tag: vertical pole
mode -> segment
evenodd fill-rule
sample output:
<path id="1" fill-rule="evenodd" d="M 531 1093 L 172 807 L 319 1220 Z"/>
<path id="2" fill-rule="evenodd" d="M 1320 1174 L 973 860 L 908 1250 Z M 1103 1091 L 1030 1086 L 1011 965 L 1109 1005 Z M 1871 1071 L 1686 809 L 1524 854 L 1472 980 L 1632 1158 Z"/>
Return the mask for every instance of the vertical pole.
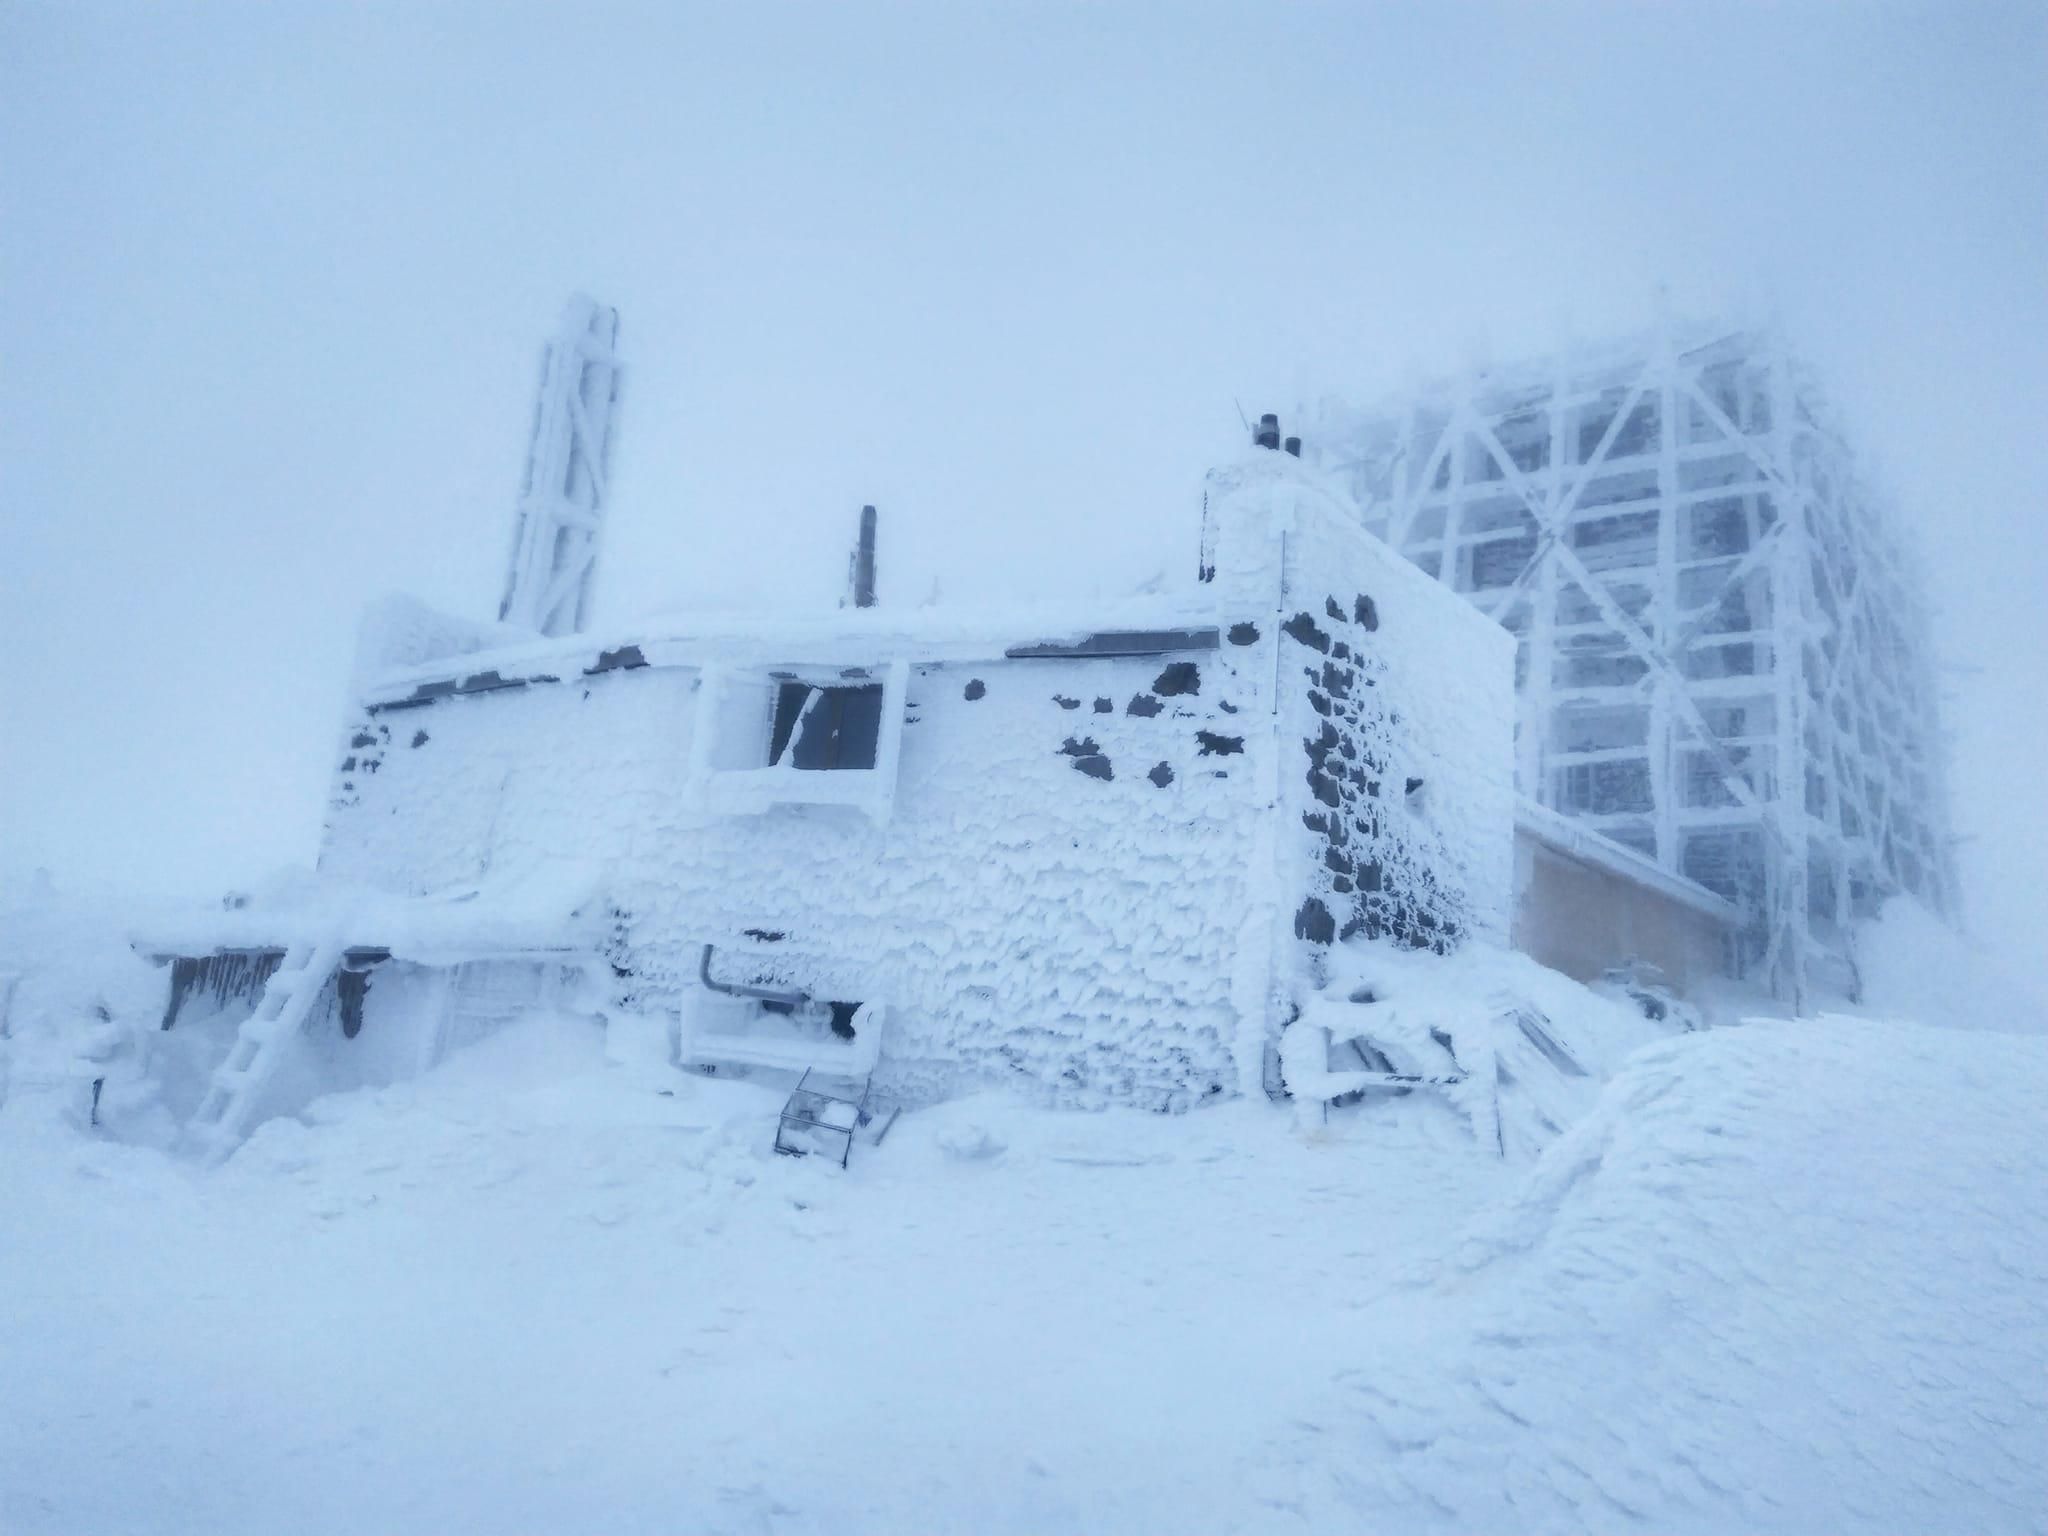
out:
<path id="1" fill-rule="evenodd" d="M 852 603 L 857 609 L 876 606 L 876 554 L 877 512 L 874 505 L 863 505 L 860 516 L 857 544 L 851 562 L 850 582 Z"/>
<path id="2" fill-rule="evenodd" d="M 1556 647 L 1555 632 L 1559 585 L 1547 527 L 1538 529 L 1539 566 L 1531 581 L 1526 673 L 1517 700 L 1522 740 L 1518 744 L 1518 789 L 1540 805 L 1555 807 L 1557 798 L 1548 779 L 1548 763 L 1555 724 L 1552 697 L 1552 677 Z M 1557 356 L 1548 408 L 1548 505 L 1551 518 L 1562 503 L 1568 481 L 1568 354 L 1561 350 Z"/>
<path id="3" fill-rule="evenodd" d="M 1776 837 L 1764 828 L 1771 948 L 1777 961 L 1772 978 L 1775 992 L 1792 1003 L 1796 1015 L 1805 1012 L 1808 935 L 1807 846 L 1805 800 L 1805 663 L 1803 582 L 1810 579 L 1804 478 L 1797 462 L 1794 388 L 1782 339 L 1773 333 L 1768 339 L 1773 455 L 1787 488 L 1779 516 L 1785 522 L 1771 566 L 1771 658 L 1776 701 L 1774 786 L 1764 811 L 1775 823 Z"/>
<path id="4" fill-rule="evenodd" d="M 1464 507 L 1465 473 L 1469 432 L 1468 413 L 1476 411 L 1474 381 L 1468 376 L 1460 382 L 1458 402 L 1454 405 L 1446 430 L 1449 475 L 1438 580 L 1452 591 L 1462 590 L 1457 581 L 1458 557 Z"/>
<path id="5" fill-rule="evenodd" d="M 1652 584 L 1651 630 L 1674 670 L 1683 675 L 1686 660 L 1668 649 L 1679 628 L 1678 559 L 1678 416 L 1681 404 L 1677 383 L 1676 344 L 1669 318 L 1660 318 L 1654 365 L 1659 373 L 1656 394 L 1660 421 L 1658 472 L 1659 504 L 1655 569 Z M 1678 686 L 1668 674 L 1653 677 L 1646 752 L 1651 779 L 1657 861 L 1667 869 L 1679 871 L 1682 865 L 1677 834 L 1678 801 L 1685 781 L 1671 694 Z"/>

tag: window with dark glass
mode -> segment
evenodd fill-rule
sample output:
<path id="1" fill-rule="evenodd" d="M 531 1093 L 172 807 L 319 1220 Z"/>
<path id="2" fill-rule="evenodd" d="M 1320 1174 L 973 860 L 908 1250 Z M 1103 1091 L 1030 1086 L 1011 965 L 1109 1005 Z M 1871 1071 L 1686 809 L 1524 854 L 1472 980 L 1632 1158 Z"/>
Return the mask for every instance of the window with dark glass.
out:
<path id="1" fill-rule="evenodd" d="M 799 770 L 869 770 L 876 766 L 883 698 L 881 683 L 821 686 L 788 679 L 780 683 L 776 696 L 769 755 L 771 764 L 787 764 Z"/>

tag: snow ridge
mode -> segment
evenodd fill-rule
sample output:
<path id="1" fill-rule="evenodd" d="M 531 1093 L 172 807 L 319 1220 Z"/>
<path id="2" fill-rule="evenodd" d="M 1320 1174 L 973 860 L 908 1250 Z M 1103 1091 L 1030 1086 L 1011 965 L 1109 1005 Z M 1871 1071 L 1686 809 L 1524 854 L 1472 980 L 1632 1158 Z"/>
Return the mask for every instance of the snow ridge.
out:
<path id="1" fill-rule="evenodd" d="M 2039 1531 L 2048 1517 L 2048 1211 L 2048 1147 L 2038 1129 L 2048 1056 L 2035 1042 L 1958 1036 L 1909 1026 L 1831 1018 L 1715 1031 L 1646 1048 L 1618 1075 L 1592 1114 L 1557 1143 L 1515 1195 L 1389 1306 L 1418 1305 L 1432 1346 L 1419 1354 L 1382 1335 L 1338 1381 L 1328 1453 L 1303 1466 L 1284 1451 L 1281 1504 L 1302 1509 L 1319 1528 L 1456 1529 L 1810 1532 L 1841 1529 Z"/>

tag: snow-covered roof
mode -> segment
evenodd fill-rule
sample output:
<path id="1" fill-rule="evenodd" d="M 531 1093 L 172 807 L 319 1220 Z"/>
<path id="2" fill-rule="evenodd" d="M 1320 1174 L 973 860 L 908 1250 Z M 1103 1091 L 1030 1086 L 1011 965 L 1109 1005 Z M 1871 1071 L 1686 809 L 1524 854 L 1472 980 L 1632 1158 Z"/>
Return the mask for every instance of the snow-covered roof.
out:
<path id="1" fill-rule="evenodd" d="M 1162 596 L 1142 595 L 1089 604 L 978 609 L 876 608 L 765 615 L 659 615 L 610 631 L 485 648 L 375 671 L 361 679 L 362 701 L 376 708 L 424 702 L 440 696 L 645 666 L 692 666 L 712 660 L 729 667 L 796 665 L 861 667 L 896 658 L 928 662 L 968 662 L 1046 654 L 1140 654 L 1215 646 L 1217 610 L 1213 593 L 1198 592 Z"/>
<path id="2" fill-rule="evenodd" d="M 600 940 L 603 915 L 598 873 L 587 864 L 553 867 L 514 879 L 484 880 L 423 895 L 401 895 L 369 887 L 321 881 L 293 882 L 281 889 L 248 897 L 233 907 L 195 907 L 156 914 L 130 936 L 135 949 L 150 956 L 199 955 L 219 951 L 276 949 L 337 934 L 352 948 L 388 950 L 395 957 L 430 963 L 492 955 L 560 953 L 590 949 Z"/>
<path id="3" fill-rule="evenodd" d="M 1600 868 L 1639 885 L 1652 889 L 1730 927 L 1740 926 L 1745 919 L 1739 909 L 1706 888 L 1663 867 L 1639 851 L 1607 837 L 1591 827 L 1523 797 L 1517 797 L 1516 828 L 1562 854 Z"/>

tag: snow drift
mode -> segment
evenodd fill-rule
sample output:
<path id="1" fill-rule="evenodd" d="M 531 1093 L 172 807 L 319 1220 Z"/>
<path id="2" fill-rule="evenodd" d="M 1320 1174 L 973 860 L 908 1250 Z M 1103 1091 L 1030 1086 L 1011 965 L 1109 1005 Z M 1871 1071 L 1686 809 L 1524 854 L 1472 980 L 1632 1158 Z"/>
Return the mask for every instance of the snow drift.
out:
<path id="1" fill-rule="evenodd" d="M 2048 1050 L 2039 1042 L 1831 1018 L 1709 1032 L 1645 1049 L 1618 1075 L 1590 1116 L 1554 1146 L 1514 1196 L 1469 1235 L 1451 1258 L 1389 1297 L 1343 1374 L 1312 1458 L 1297 1439 L 1275 1452 L 1292 1469 L 1278 1500 L 1324 1530 L 2041 1531 L 2048 1513 L 2048 1147 L 2039 1116 L 2048 1096 Z"/>

